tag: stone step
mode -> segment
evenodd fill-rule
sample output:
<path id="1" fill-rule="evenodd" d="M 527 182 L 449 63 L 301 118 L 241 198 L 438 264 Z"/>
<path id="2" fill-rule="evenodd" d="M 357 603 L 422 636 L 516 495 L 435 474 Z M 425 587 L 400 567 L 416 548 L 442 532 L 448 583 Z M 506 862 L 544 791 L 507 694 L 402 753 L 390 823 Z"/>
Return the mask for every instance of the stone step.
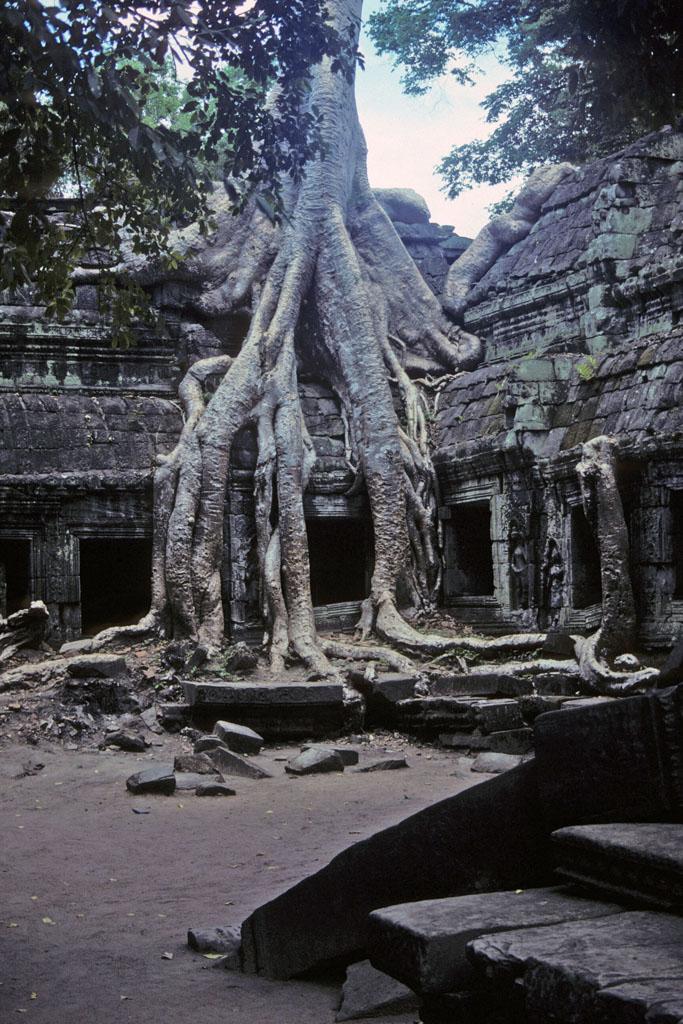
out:
<path id="1" fill-rule="evenodd" d="M 518 663 L 502 663 L 498 665 L 474 665 L 466 672 L 427 672 L 430 693 L 434 696 L 463 696 L 472 695 L 496 697 L 514 697 L 537 694 L 543 696 L 575 696 L 579 690 L 578 666 L 574 663 L 559 661 L 555 663 L 546 662 L 547 668 L 541 671 L 528 670 L 520 673 Z"/>
<path id="2" fill-rule="evenodd" d="M 284 684 L 264 682 L 239 682 L 184 680 L 182 684 L 192 722 L 208 730 L 223 718 L 254 730 L 266 739 L 307 737 L 318 738 L 338 734 L 358 723 L 354 719 L 359 706 L 345 701 L 342 684 L 323 682 L 296 682 Z"/>
<path id="3" fill-rule="evenodd" d="M 601 890 L 669 909 L 683 909 L 683 824 L 665 823 L 612 823 L 606 824 L 567 827 L 554 832 L 552 836 L 558 871 L 562 876 Z"/>
<path id="4" fill-rule="evenodd" d="M 402 673 L 379 673 L 374 680 L 367 680 L 360 670 L 351 670 L 350 675 L 351 682 L 363 694 L 366 704 L 365 726 L 369 728 L 395 726 L 399 724 L 398 702 L 413 698 L 418 677 L 414 674 Z"/>
<path id="5" fill-rule="evenodd" d="M 448 697 L 416 697 L 398 701 L 394 707 L 394 722 L 397 727 L 405 731 L 419 733 L 423 735 L 435 735 L 440 731 L 450 729 L 473 729 L 475 725 L 471 710 L 472 698 Z"/>
<path id="6" fill-rule="evenodd" d="M 493 890 L 549 884 L 551 877 L 547 838 L 541 828 L 534 766 L 531 762 L 449 797 L 344 850 L 322 869 L 254 911 L 244 923 L 242 933 L 245 970 L 285 979 L 332 959 L 351 958 L 366 947 L 370 911 L 401 902 Z"/>
<path id="7" fill-rule="evenodd" d="M 588 898 L 568 886 L 477 894 L 409 903 L 383 908 L 370 914 L 368 948 L 370 960 L 377 969 L 394 977 L 420 994 L 433 995 L 469 989 L 475 981 L 474 971 L 466 953 L 467 944 L 477 936 L 489 933 L 603 916 L 620 912 L 622 908 L 614 904 Z"/>
<path id="8" fill-rule="evenodd" d="M 523 1020 L 551 1021 L 561 1024 L 678 1024 L 683 1021 L 683 918 L 663 913 L 635 911 L 594 919 L 486 935 L 471 941 L 467 950 L 476 968 L 489 984 L 508 994 L 512 1003 L 519 997 L 523 1005 Z"/>
<path id="9" fill-rule="evenodd" d="M 467 731 L 478 729 L 485 733 L 524 728 L 526 724 L 518 701 L 512 698 L 450 697 L 432 697 L 403 698 L 394 704 L 393 722 L 404 730 L 432 736 L 441 731 Z"/>

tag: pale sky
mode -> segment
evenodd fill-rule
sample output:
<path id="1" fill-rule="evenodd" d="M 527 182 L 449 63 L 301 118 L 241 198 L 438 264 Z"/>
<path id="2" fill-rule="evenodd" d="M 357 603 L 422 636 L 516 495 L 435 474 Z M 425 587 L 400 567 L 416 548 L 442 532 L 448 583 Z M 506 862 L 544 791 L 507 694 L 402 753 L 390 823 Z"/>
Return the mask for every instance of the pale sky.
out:
<path id="1" fill-rule="evenodd" d="M 442 77 L 427 94 L 419 97 L 408 96 L 402 91 L 399 72 L 392 69 L 391 57 L 378 57 L 367 35 L 363 32 L 360 47 L 366 59 L 366 70 L 357 72 L 356 93 L 360 119 L 367 138 L 370 183 L 375 187 L 411 187 L 424 197 L 436 222 L 453 225 L 459 234 L 474 236 L 489 218 L 486 207 L 504 196 L 510 186 L 481 186 L 466 192 L 455 200 L 448 200 L 440 190 L 441 180 L 435 171 L 436 165 L 452 146 L 486 136 L 491 130 L 479 105 L 480 100 L 506 77 L 505 70 L 492 56 L 478 61 L 484 73 L 474 86 L 460 86 L 449 76 Z M 364 0 L 364 17 L 379 8 L 379 0 Z"/>

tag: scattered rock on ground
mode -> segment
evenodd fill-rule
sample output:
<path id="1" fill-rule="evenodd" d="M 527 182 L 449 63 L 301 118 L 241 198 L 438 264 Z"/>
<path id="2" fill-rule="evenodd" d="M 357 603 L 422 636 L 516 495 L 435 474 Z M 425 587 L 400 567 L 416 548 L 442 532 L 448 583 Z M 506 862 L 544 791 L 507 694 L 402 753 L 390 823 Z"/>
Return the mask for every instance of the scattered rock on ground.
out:
<path id="1" fill-rule="evenodd" d="M 194 743 L 194 751 L 196 754 L 203 753 L 209 753 L 214 750 L 219 749 L 227 750 L 228 748 L 224 742 L 217 736 L 211 735 L 203 735 Z"/>
<path id="2" fill-rule="evenodd" d="M 311 749 L 318 749 L 333 750 L 341 759 L 345 766 L 352 766 L 357 764 L 359 759 L 359 754 L 357 750 L 349 747 L 331 747 L 321 743 L 314 744 L 305 744 L 302 748 L 302 752 Z"/>
<path id="3" fill-rule="evenodd" d="M 180 791 L 196 791 L 197 788 L 207 782 L 210 777 L 194 772 L 181 772 L 175 771 L 176 789 Z M 218 772 L 215 777 L 215 782 L 222 782 L 223 778 Z"/>
<path id="4" fill-rule="evenodd" d="M 273 777 L 266 769 L 227 749 L 217 748 L 208 754 L 218 770 L 228 775 L 257 779 Z"/>
<path id="5" fill-rule="evenodd" d="M 492 774 L 498 774 L 509 770 L 518 766 L 522 761 L 522 755 L 516 755 L 492 752 L 483 752 L 478 755 L 471 767 L 471 771 Z"/>
<path id="6" fill-rule="evenodd" d="M 395 1013 L 417 1009 L 419 1002 L 414 992 L 400 982 L 374 968 L 369 961 L 365 960 L 348 966 L 340 1004 L 335 1020 L 342 1021 L 361 1019 L 387 1013 Z"/>
<path id="7" fill-rule="evenodd" d="M 409 767 L 405 756 L 395 757 L 384 758 L 361 766 L 355 769 L 355 771 L 364 773 L 371 772 L 395 770 Z"/>
<path id="8" fill-rule="evenodd" d="M 174 763 L 174 770 L 177 772 L 190 772 L 207 775 L 216 773 L 216 766 L 206 754 L 198 753 L 181 753 L 175 756 Z"/>
<path id="9" fill-rule="evenodd" d="M 126 730 L 117 730 L 113 732 L 105 734 L 102 746 L 114 746 L 121 750 L 129 752 L 144 752 L 148 745 L 142 736 Z"/>
<path id="10" fill-rule="evenodd" d="M 222 782 L 205 780 L 195 788 L 195 795 L 202 797 L 227 796 L 232 796 L 236 795 L 236 791 Z"/>
<path id="11" fill-rule="evenodd" d="M 93 653 L 75 656 L 67 662 L 67 673 L 74 678 L 107 678 L 116 677 L 127 674 L 128 670 L 126 660 L 124 656 L 102 653 Z"/>
<path id="12" fill-rule="evenodd" d="M 245 726 L 225 721 L 218 721 L 214 728 L 214 734 L 231 750 L 237 753 L 250 754 L 256 754 L 260 752 L 264 744 L 264 739 L 253 730 Z"/>
<path id="13" fill-rule="evenodd" d="M 161 734 L 163 731 L 158 722 L 156 707 L 152 706 L 141 712 L 140 717 L 145 726 L 151 731 L 157 734 Z"/>
<path id="14" fill-rule="evenodd" d="M 226 954 L 228 959 L 234 961 L 234 967 L 238 968 L 241 945 L 241 930 L 239 926 L 218 926 L 210 928 L 188 930 L 187 941 L 190 948 L 196 952 L 205 953 L 221 953 Z M 226 961 L 222 961 L 223 966 L 230 966 Z"/>
<path id="15" fill-rule="evenodd" d="M 127 779 L 126 786 L 129 791 L 135 794 L 150 793 L 172 794 L 176 788 L 176 781 L 172 766 L 168 765 L 159 765 L 146 769 L 131 776 Z"/>
<path id="16" fill-rule="evenodd" d="M 338 753 L 333 749 L 309 747 L 285 764 L 285 771 L 290 774 L 299 775 L 332 772 L 344 772 L 344 763 Z"/>

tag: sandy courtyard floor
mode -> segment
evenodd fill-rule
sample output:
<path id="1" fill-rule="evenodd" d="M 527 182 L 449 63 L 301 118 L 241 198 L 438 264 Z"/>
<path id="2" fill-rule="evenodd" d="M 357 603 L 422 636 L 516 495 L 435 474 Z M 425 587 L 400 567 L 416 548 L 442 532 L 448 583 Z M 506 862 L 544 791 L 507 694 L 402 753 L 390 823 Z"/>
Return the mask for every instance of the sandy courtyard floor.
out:
<path id="1" fill-rule="evenodd" d="M 37 1024 L 184 1024 L 191 1021 L 201 1024 L 326 1024 L 333 1021 L 340 991 L 335 979 L 284 983 L 227 972 L 186 947 L 187 928 L 238 923 L 254 908 L 317 869 L 344 847 L 436 801 L 488 777 L 469 772 L 471 762 L 446 751 L 400 743 L 411 767 L 398 771 L 362 774 L 352 772 L 296 778 L 285 775 L 280 758 L 300 748 L 268 748 L 259 759 L 276 777 L 259 781 L 228 779 L 238 795 L 230 798 L 200 798 L 182 791 L 170 797 L 132 797 L 125 789 L 125 779 L 150 761 L 169 763 L 184 744 L 178 736 L 162 736 L 150 754 L 68 751 L 58 746 L 10 746 L 0 750 L 0 891 L 0 1022 L 25 1019 Z M 45 765 L 37 773 L 17 777 L 28 763 Z M 414 1020 L 414 1015 L 390 1018 L 394 1022 Z M 134 814 L 132 808 L 150 808 L 147 814 Z"/>

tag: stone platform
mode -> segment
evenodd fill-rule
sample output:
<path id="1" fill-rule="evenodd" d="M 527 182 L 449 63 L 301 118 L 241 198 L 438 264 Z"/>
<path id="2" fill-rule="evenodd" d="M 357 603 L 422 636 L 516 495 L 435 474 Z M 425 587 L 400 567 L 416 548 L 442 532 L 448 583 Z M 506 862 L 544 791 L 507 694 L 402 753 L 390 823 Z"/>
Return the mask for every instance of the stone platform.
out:
<path id="1" fill-rule="evenodd" d="M 319 682 L 295 682 L 284 684 L 261 682 L 194 681 L 185 679 L 182 683 L 187 707 L 187 717 L 190 722 L 205 729 L 210 729 L 220 719 L 226 719 L 253 729 L 266 739 L 320 738 L 337 735 L 353 728 L 359 711 L 359 704 L 345 700 L 343 686 L 337 683 Z"/>

